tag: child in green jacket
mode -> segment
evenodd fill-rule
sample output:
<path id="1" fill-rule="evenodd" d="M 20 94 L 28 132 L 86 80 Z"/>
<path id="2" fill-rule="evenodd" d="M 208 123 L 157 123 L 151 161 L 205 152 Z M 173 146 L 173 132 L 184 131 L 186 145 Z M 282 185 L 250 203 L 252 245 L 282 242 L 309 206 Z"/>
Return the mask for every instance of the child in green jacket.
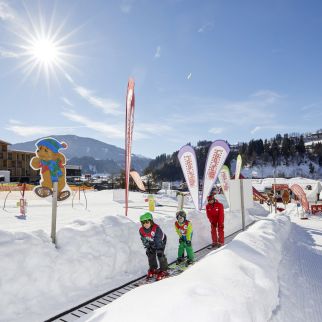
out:
<path id="1" fill-rule="evenodd" d="M 175 223 L 175 227 L 176 231 L 179 236 L 178 258 L 177 259 L 176 264 L 180 264 L 184 259 L 183 258 L 184 254 L 184 250 L 186 250 L 187 254 L 187 258 L 186 265 L 187 266 L 193 263 L 194 259 L 194 254 L 191 242 L 192 238 L 192 232 L 193 234 L 192 226 L 191 222 L 186 219 L 186 215 L 185 211 L 181 210 L 176 213 L 176 217 L 177 221 Z"/>

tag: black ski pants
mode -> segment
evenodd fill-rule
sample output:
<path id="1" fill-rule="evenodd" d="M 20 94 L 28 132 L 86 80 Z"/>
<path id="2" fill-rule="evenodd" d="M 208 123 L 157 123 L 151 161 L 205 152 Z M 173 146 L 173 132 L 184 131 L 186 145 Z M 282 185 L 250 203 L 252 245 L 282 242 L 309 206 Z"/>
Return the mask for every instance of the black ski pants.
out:
<path id="1" fill-rule="evenodd" d="M 165 248 L 156 250 L 157 249 L 148 248 L 146 252 L 148 258 L 149 266 L 150 269 L 157 269 L 158 267 L 157 259 L 158 259 L 160 267 L 160 271 L 166 271 L 168 268 L 168 264 L 167 259 L 164 253 L 164 249 Z"/>

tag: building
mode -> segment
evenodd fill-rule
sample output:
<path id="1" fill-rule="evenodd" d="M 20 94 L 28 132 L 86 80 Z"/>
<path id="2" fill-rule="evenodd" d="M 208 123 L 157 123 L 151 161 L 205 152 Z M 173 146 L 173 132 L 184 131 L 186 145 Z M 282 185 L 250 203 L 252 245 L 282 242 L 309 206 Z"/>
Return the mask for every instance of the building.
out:
<path id="1" fill-rule="evenodd" d="M 15 182 L 22 182 L 20 181 L 29 182 L 33 182 L 39 180 L 39 176 L 38 171 L 33 170 L 30 166 L 30 161 L 33 156 L 35 156 L 34 152 L 11 150 L 8 149 L 10 143 L 0 140 L 0 170 L 4 170 L 10 171 L 10 181 Z"/>
<path id="2" fill-rule="evenodd" d="M 4 170 L 0 170 L 0 183 L 9 183 L 10 181 L 10 171 Z"/>
<path id="3" fill-rule="evenodd" d="M 80 180 L 82 173 L 82 166 L 78 165 L 71 165 L 67 164 L 65 168 L 66 168 L 66 178 L 68 182 L 73 183 L 71 182 L 76 182 Z"/>

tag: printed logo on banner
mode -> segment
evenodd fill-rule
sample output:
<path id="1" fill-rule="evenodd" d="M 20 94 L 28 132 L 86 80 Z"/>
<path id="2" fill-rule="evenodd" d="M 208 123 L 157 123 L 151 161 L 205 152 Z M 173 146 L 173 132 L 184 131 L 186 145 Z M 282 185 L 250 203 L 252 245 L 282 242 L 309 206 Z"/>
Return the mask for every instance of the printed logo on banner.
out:
<path id="1" fill-rule="evenodd" d="M 192 156 L 190 155 L 185 155 L 184 158 L 184 162 L 187 175 L 189 184 L 191 187 L 195 187 L 196 183 L 196 178 L 194 169 L 193 165 Z"/>
<path id="2" fill-rule="evenodd" d="M 218 176 L 220 170 L 227 157 L 230 150 L 229 146 L 224 140 L 218 140 L 213 142 L 209 149 L 205 168 L 203 190 L 202 198 L 200 201 L 199 192 L 199 182 L 197 162 L 195 152 L 193 148 L 189 145 L 185 145 L 179 150 L 178 157 L 186 182 L 196 209 L 201 209 L 205 202 L 207 197 L 211 190 Z"/>
<path id="3" fill-rule="evenodd" d="M 212 157 L 210 164 L 210 166 L 207 172 L 207 175 L 208 179 L 212 180 L 215 178 L 217 169 L 218 169 L 218 166 L 222 159 L 222 155 L 224 151 L 222 150 L 219 150 L 215 151 L 213 156 Z"/>
<path id="4" fill-rule="evenodd" d="M 220 171 L 218 178 L 222 188 L 223 192 L 228 203 L 229 205 L 229 188 L 230 176 L 230 172 L 228 166 L 224 165 Z"/>

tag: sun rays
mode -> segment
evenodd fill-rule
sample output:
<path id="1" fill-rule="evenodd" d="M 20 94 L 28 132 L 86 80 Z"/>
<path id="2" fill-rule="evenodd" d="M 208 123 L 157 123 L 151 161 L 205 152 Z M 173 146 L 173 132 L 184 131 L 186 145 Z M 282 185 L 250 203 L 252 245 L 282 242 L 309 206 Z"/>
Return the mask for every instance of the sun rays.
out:
<path id="1" fill-rule="evenodd" d="M 25 8 L 28 17 L 27 21 L 16 21 L 16 25 L 12 32 L 20 39 L 16 42 L 17 54 L 20 62 L 15 69 L 22 70 L 24 76 L 22 80 L 24 82 L 27 80 L 37 84 L 44 75 L 48 85 L 52 78 L 59 82 L 59 74 L 64 76 L 69 69 L 76 69 L 73 65 L 73 59 L 77 56 L 70 51 L 75 47 L 79 45 L 72 41 L 72 37 L 79 28 L 75 29 L 68 33 L 64 32 L 66 19 L 58 24 L 54 24 L 55 11 L 49 20 L 39 11 L 38 16 L 32 15 L 26 7 Z"/>

